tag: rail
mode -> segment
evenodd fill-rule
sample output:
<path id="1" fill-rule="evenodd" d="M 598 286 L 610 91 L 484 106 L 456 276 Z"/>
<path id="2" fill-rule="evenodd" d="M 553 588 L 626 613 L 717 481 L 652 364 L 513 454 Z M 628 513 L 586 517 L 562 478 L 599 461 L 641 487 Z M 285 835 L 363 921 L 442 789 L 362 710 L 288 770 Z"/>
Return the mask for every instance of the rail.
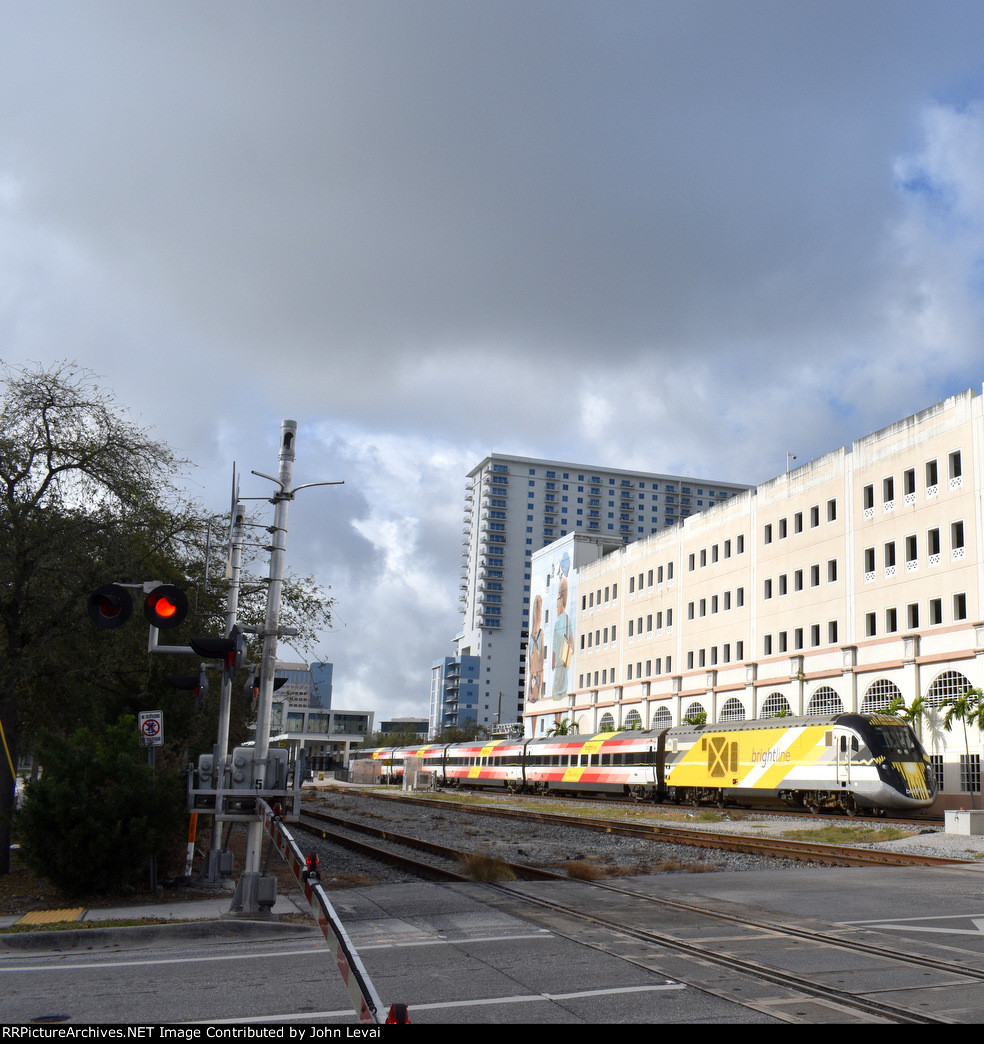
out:
<path id="1" fill-rule="evenodd" d="M 309 864 L 301 849 L 275 809 L 262 799 L 257 800 L 257 813 L 262 819 L 264 829 L 294 875 L 329 946 L 333 948 L 333 956 L 361 1023 L 375 1025 L 385 1023 L 408 1024 L 409 1020 L 407 1005 L 394 1003 L 382 1019 L 383 1006 L 360 958 L 318 879 L 317 863 Z"/>

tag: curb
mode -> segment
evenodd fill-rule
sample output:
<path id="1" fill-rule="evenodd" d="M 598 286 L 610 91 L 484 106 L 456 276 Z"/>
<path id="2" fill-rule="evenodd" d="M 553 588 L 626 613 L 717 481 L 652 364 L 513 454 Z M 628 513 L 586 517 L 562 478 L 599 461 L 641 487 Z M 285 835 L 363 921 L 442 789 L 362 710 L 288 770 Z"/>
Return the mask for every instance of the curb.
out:
<path id="1" fill-rule="evenodd" d="M 321 934 L 316 925 L 298 925 L 280 922 L 228 918 L 212 920 L 166 924 L 127 926 L 0 934 L 0 947 L 13 950 L 41 951 L 82 949 L 86 950 L 118 948 L 124 944 L 129 948 L 136 946 L 150 946 L 165 938 L 195 939 L 220 936 L 230 939 L 250 936 L 268 938 L 311 935 L 321 938 Z"/>

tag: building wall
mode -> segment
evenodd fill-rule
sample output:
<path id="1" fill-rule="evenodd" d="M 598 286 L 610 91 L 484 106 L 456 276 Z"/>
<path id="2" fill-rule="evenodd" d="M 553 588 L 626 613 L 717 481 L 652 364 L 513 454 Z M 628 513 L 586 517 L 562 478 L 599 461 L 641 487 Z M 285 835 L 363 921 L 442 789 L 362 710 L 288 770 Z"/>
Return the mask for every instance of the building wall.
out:
<path id="1" fill-rule="evenodd" d="M 984 479 L 982 396 L 966 392 L 737 496 L 709 512 L 576 568 L 577 605 L 571 615 L 574 649 L 567 697 L 527 705 L 526 733 L 542 734 L 562 715 L 575 717 L 582 733 L 625 724 L 630 715 L 648 727 L 704 712 L 710 721 L 768 716 L 781 706 L 796 714 L 840 706 L 847 710 L 877 710 L 898 694 L 908 706 L 919 696 L 936 707 L 947 697 L 984 684 L 984 611 L 980 581 L 984 549 L 980 514 Z M 974 733 L 968 766 L 961 726 L 945 731 L 939 713 L 918 727 L 928 752 L 945 762 L 944 788 L 954 795 L 981 752 L 981 735 Z M 550 559 L 549 547 L 534 556 L 535 570 Z"/>
<path id="2" fill-rule="evenodd" d="M 455 638 L 458 656 L 479 656 L 481 663 L 477 720 L 480 724 L 519 721 L 528 685 L 525 660 L 531 608 L 532 556 L 535 551 L 570 534 L 581 533 L 609 541 L 626 542 L 636 541 L 729 498 L 748 487 L 666 475 L 643 473 L 496 454 L 484 459 L 468 476 L 463 527 L 460 605 L 463 617 L 461 633 Z"/>

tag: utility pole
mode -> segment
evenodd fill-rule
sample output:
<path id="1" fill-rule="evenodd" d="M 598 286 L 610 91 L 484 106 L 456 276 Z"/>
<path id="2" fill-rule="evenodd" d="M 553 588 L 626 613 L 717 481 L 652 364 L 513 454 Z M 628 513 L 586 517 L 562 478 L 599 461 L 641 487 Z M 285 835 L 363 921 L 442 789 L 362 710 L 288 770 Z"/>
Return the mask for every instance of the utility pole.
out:
<path id="1" fill-rule="evenodd" d="M 338 482 L 309 483 L 295 488 L 291 486 L 296 442 L 297 422 L 285 419 L 282 423 L 279 456 L 279 472 L 276 478 L 254 471 L 257 476 L 273 481 L 278 488 L 271 500 L 275 507 L 273 524 L 269 529 L 272 535 L 266 613 L 262 639 L 261 667 L 253 763 L 253 786 L 256 791 L 270 789 L 270 782 L 267 778 L 272 702 L 280 626 L 280 616 L 289 505 L 299 490 L 313 486 L 342 484 Z M 245 868 L 237 886 L 229 912 L 253 914 L 270 911 L 275 901 L 276 883 L 274 877 L 261 873 L 261 859 L 264 828 L 262 816 L 249 824 Z M 301 766 L 295 762 L 295 773 L 301 772 Z"/>
<path id="2" fill-rule="evenodd" d="M 233 504 L 228 567 L 228 588 L 226 610 L 226 636 L 231 638 L 238 619 L 238 604 L 241 582 L 241 571 L 245 518 L 245 506 L 238 501 Z M 225 765 L 227 756 L 231 714 L 233 671 L 223 669 L 220 692 L 217 740 L 213 760 L 214 766 L 220 766 L 218 783 L 221 787 L 224 774 L 221 767 Z M 222 850 L 221 821 L 216 815 L 213 825 L 210 849 L 201 875 L 203 879 L 215 883 L 222 875 L 221 856 Z"/>

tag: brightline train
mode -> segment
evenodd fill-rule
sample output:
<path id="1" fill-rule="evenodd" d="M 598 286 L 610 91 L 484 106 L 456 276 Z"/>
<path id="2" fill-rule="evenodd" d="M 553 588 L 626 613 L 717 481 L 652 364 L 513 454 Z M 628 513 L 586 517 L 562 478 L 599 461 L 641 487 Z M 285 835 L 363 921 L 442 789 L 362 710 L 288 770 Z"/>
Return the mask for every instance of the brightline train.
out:
<path id="1" fill-rule="evenodd" d="M 411 768 L 420 786 L 504 788 L 514 792 L 629 795 L 638 799 L 677 803 L 752 806 L 782 803 L 818 812 L 839 810 L 849 815 L 919 810 L 931 806 L 939 790 L 928 758 L 910 726 L 891 715 L 842 713 L 826 716 L 788 717 L 703 725 L 683 725 L 657 730 L 509 739 L 359 750 L 353 753 L 354 776 L 398 783 Z"/>

